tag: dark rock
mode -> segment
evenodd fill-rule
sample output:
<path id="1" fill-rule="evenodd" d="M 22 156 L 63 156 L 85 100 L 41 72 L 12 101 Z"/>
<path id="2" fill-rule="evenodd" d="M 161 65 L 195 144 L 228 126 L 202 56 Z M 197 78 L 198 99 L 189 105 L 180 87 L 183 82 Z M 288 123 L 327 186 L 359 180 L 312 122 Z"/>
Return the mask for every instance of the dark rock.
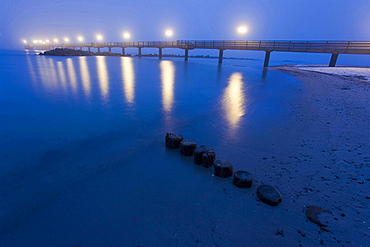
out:
<path id="1" fill-rule="evenodd" d="M 183 137 L 182 135 L 178 135 L 173 133 L 167 133 L 165 137 L 165 142 L 167 147 L 174 149 L 176 149 L 180 147 L 180 144 L 182 140 L 183 142 Z"/>
<path id="2" fill-rule="evenodd" d="M 328 226 L 327 218 L 331 215 L 331 212 L 323 208 L 316 206 L 308 206 L 306 210 L 306 215 L 307 219 L 321 227 L 324 227 Z"/>
<path id="3" fill-rule="evenodd" d="M 226 178 L 231 176 L 233 172 L 233 167 L 229 161 L 223 160 L 216 160 L 214 163 L 214 175 L 220 177 Z"/>
<path id="4" fill-rule="evenodd" d="M 282 201 L 282 197 L 279 191 L 275 188 L 273 186 L 262 184 L 257 189 L 257 195 L 260 200 L 265 203 L 271 206 L 276 206 Z"/>
<path id="5" fill-rule="evenodd" d="M 193 155 L 197 145 L 196 144 L 196 143 L 191 140 L 183 140 L 180 144 L 180 150 L 183 155 L 187 156 L 191 156 Z"/>
<path id="6" fill-rule="evenodd" d="M 202 163 L 203 167 L 204 167 L 208 168 L 214 164 L 216 157 L 216 155 L 214 151 L 212 150 L 208 150 L 208 151 L 202 154 Z"/>
<path id="7" fill-rule="evenodd" d="M 244 171 L 237 171 L 234 173 L 233 184 L 236 186 L 240 188 L 249 188 L 251 187 L 253 182 L 253 178 L 251 174 L 251 173 Z"/>
<path id="8" fill-rule="evenodd" d="M 56 49 L 44 52 L 45 53 L 41 53 L 38 55 L 42 55 L 61 56 L 95 56 L 99 55 L 106 56 L 121 56 L 121 54 L 108 52 L 98 52 L 96 53 L 87 51 L 79 50 L 64 48 L 56 48 Z"/>
<path id="9" fill-rule="evenodd" d="M 214 152 L 213 148 L 207 147 L 203 145 L 202 145 L 198 147 L 197 148 L 194 152 L 194 163 L 199 165 L 203 165 L 203 166 L 208 168 L 208 167 L 212 166 L 215 160 L 216 156 L 215 152 Z"/>
<path id="10" fill-rule="evenodd" d="M 202 145 L 198 147 L 197 147 L 195 151 L 194 152 L 194 163 L 200 165 L 202 164 L 202 157 L 203 153 L 204 153 L 209 150 L 209 148 L 203 145 Z"/>

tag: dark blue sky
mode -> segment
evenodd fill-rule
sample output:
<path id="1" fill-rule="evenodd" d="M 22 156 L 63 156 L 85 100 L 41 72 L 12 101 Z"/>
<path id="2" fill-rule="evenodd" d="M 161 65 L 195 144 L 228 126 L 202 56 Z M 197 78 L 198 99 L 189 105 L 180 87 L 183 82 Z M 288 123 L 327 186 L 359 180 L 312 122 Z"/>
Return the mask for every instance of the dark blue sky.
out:
<path id="1" fill-rule="evenodd" d="M 173 39 L 209 40 L 216 39 L 283 40 L 370 40 L 370 0 L 364 0 L 197 0 L 94 0 L 1 0 L 0 17 L 0 48 L 22 48 L 21 40 L 48 39 L 68 37 L 74 42 L 80 34 L 84 37 L 86 42 L 96 41 L 95 37 L 98 33 L 104 35 L 104 41 L 121 41 L 123 31 L 130 31 L 133 41 L 152 40 L 166 40 L 164 33 L 165 28 L 172 28 L 174 32 Z M 250 31 L 241 38 L 235 30 L 240 25 L 246 25 Z"/>

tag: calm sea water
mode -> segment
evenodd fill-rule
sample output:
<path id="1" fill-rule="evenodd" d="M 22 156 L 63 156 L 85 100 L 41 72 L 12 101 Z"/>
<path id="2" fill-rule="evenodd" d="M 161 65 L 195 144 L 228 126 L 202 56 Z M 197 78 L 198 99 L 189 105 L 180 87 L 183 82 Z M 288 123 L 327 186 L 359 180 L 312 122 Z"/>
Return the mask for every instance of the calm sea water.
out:
<path id="1" fill-rule="evenodd" d="M 292 77 L 276 71 L 264 71 L 260 68 L 247 64 L 248 61 L 225 61 L 226 65 L 219 67 L 214 59 L 193 59 L 186 64 L 180 59 L 171 60 L 150 58 L 110 57 L 57 57 L 39 56 L 22 52 L 3 52 L 0 56 L 0 110 L 0 155 L 1 159 L 0 174 L 13 169 L 30 166 L 41 162 L 45 157 L 55 159 L 72 150 L 76 150 L 90 143 L 109 142 L 116 139 L 131 140 L 136 135 L 158 133 L 163 135 L 168 131 L 175 131 L 184 125 L 196 126 L 198 119 L 209 117 L 210 124 L 216 124 L 221 127 L 217 129 L 224 138 L 235 139 L 241 126 L 257 124 L 263 119 L 264 124 L 270 121 L 283 110 L 279 108 L 279 96 L 274 94 L 275 90 L 282 90 L 296 83 Z"/>

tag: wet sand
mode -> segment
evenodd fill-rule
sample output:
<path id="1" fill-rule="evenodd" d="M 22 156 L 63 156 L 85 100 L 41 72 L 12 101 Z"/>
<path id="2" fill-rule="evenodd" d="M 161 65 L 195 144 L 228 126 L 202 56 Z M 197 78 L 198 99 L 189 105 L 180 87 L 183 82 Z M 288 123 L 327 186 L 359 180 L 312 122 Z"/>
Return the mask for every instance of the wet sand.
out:
<path id="1" fill-rule="evenodd" d="M 242 129 L 235 138 L 242 138 L 238 145 L 223 142 L 214 131 L 217 121 L 211 112 L 201 117 L 197 115 L 174 126 L 142 126 L 148 129 L 156 129 L 152 132 L 135 134 L 130 143 L 122 141 L 117 137 L 132 133 L 115 133 L 82 143 L 83 149 L 76 154 L 71 151 L 63 156 L 63 165 L 53 170 L 48 169 L 48 174 L 37 174 L 44 179 L 33 181 L 34 189 L 26 188 L 32 179 L 25 174 L 24 184 L 11 185 L 14 191 L 21 189 L 32 204 L 24 209 L 11 210 L 12 225 L 2 224 L 2 242 L 7 246 L 24 246 L 25 242 L 32 246 L 367 246 L 370 240 L 369 230 L 370 224 L 369 206 L 370 202 L 370 150 L 368 142 L 370 135 L 370 109 L 369 84 L 356 80 L 286 67 L 273 68 L 294 75 L 302 83 L 300 87 L 290 87 L 294 96 L 282 102 L 289 110 L 279 116 L 280 121 L 258 126 L 253 129 Z M 232 178 L 213 177 L 213 168 L 207 169 L 193 164 L 191 157 L 180 156 L 179 150 L 167 150 L 164 145 L 164 135 L 169 130 L 214 148 L 219 158 L 231 160 L 236 170 L 242 168 L 252 173 L 255 181 L 251 189 L 239 189 L 231 184 Z M 275 186 L 283 196 L 283 201 L 276 207 L 269 206 L 258 200 L 255 189 L 262 183 Z M 306 206 L 319 206 L 333 212 L 327 228 L 323 229 L 306 219 L 305 210 Z M 50 154 L 44 160 L 57 163 L 61 157 Z M 16 196 L 13 201 L 9 199 L 6 203 L 17 205 Z M 59 194 L 53 193 L 53 185 L 58 188 Z M 109 139 L 109 145 L 103 144 Z"/>

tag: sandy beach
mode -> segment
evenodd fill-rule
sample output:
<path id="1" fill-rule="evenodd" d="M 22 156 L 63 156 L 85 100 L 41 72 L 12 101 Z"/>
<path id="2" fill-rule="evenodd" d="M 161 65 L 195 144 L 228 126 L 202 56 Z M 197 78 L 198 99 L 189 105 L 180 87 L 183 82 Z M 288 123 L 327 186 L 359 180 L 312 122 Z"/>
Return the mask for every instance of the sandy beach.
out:
<path id="1" fill-rule="evenodd" d="M 278 122 L 266 119 L 248 129 L 242 126 L 234 143 L 222 141 L 223 132 L 230 131 L 227 126 L 218 126 L 217 114 L 212 111 L 186 119 L 174 119 L 162 125 L 141 126 L 140 120 L 131 122 L 132 128 L 87 139 L 70 145 L 60 153 L 46 153 L 37 167 L 37 172 L 15 171 L 16 177 L 8 174 L 1 177 L 2 193 L 6 207 L 1 211 L 1 246 L 56 246 L 324 246 L 370 246 L 370 145 L 370 85 L 364 77 L 348 77 L 309 71 L 293 67 L 274 67 L 267 70 L 267 76 L 277 73 L 293 74 L 301 84 L 283 89 L 292 91 L 290 97 L 278 103 L 290 110 L 282 112 Z M 214 148 L 218 158 L 230 160 L 234 166 L 234 170 L 245 169 L 254 176 L 254 185 L 248 189 L 241 189 L 232 185 L 232 178 L 221 178 L 213 176 L 213 169 L 194 165 L 192 157 L 181 156 L 178 150 L 166 149 L 164 141 L 165 134 L 170 131 Z M 266 205 L 257 198 L 256 191 L 259 184 L 268 184 L 277 188 L 282 195 L 282 202 L 276 207 Z M 307 219 L 305 213 L 307 206 L 318 206 L 330 211 L 327 227 L 322 228 Z M 131 142 L 122 141 L 122 137 L 132 135 Z M 156 130 L 141 133 L 138 128 Z"/>

